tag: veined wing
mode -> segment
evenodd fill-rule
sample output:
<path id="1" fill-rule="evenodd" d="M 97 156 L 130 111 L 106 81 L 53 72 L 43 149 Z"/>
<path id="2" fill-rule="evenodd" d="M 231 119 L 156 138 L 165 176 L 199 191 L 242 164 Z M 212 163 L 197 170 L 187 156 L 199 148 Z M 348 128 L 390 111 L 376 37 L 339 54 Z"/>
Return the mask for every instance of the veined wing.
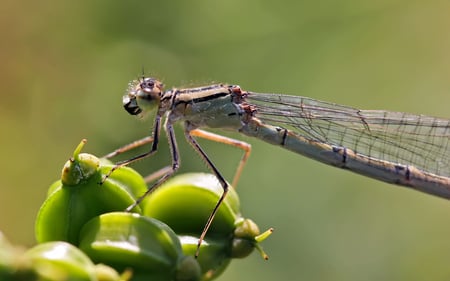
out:
<path id="1" fill-rule="evenodd" d="M 377 110 L 361 110 L 337 104 L 312 99 L 307 97 L 272 94 L 265 94 L 248 92 L 247 102 L 256 106 L 257 111 L 255 117 L 268 124 L 276 125 L 290 129 L 297 134 L 309 139 L 333 145 L 350 149 L 361 155 L 403 165 L 411 165 L 426 172 L 450 178 L 450 120 L 415 114 Z"/>

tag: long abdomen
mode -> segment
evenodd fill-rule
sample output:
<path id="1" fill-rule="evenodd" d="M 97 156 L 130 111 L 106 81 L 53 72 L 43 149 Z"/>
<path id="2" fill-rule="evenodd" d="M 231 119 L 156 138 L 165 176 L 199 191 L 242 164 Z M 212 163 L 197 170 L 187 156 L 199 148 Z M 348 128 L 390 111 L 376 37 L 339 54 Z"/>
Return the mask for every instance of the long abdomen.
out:
<path id="1" fill-rule="evenodd" d="M 422 171 L 413 166 L 410 166 L 406 163 L 394 163 L 375 158 L 357 153 L 350 149 L 305 138 L 287 129 L 262 123 L 262 122 L 255 118 L 251 118 L 239 131 L 248 136 L 255 137 L 271 144 L 281 146 L 289 150 L 324 163 L 330 165 L 349 170 L 362 175 L 393 184 L 409 187 L 430 194 L 445 198 L 450 199 L 450 179 L 446 177 L 440 176 Z"/>

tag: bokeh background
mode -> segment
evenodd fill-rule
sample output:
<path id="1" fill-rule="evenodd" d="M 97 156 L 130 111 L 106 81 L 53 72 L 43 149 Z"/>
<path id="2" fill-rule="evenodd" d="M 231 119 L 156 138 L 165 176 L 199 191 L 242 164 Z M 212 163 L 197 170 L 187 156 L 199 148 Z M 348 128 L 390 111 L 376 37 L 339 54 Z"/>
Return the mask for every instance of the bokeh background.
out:
<path id="1" fill-rule="evenodd" d="M 151 129 L 151 121 L 139 121 L 122 110 L 121 99 L 128 82 L 144 72 L 162 79 L 167 86 L 192 86 L 215 82 L 235 83 L 248 90 L 302 95 L 367 109 L 384 109 L 425 114 L 449 118 L 450 90 L 450 2 L 443 0 L 418 1 L 410 0 L 274 1 L 262 0 L 236 1 L 136 1 L 47 1 L 6 1 L 2 3 L 0 22 L 0 83 L 1 91 L 0 114 L 1 143 L 0 148 L 0 228 L 14 244 L 34 245 L 34 219 L 48 186 L 59 177 L 60 169 L 82 138 L 89 139 L 85 151 L 101 156 L 117 147 L 148 134 Z M 324 165 L 258 141 L 243 137 L 253 145 L 253 153 L 241 179 L 239 189 L 244 215 L 253 219 L 264 229 L 274 227 L 276 231 L 263 245 L 270 256 L 270 261 L 263 261 L 256 253 L 246 260 L 235 260 L 219 280 L 450 280 L 450 205 L 448 201 L 379 182 Z M 241 151 L 217 144 L 201 143 L 230 180 Z M 185 142 L 178 127 L 179 144 L 182 155 L 182 172 L 207 170 Z M 143 173 L 149 173 L 169 163 L 168 148 L 163 144 L 158 155 L 133 166 Z"/>

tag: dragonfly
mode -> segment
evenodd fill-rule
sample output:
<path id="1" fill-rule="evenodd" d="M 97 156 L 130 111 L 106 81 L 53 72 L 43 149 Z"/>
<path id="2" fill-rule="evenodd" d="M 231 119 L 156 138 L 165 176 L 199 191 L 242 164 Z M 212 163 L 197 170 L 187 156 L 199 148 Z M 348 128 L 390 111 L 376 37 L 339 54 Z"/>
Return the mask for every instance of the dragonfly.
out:
<path id="1" fill-rule="evenodd" d="M 153 134 L 116 150 L 105 157 L 110 158 L 123 152 L 151 142 L 151 148 L 147 152 L 117 163 L 110 172 L 135 161 L 153 155 L 158 149 L 161 127 L 165 129 L 171 153 L 171 165 L 161 169 L 153 175 L 154 182 L 144 194 L 128 207 L 127 212 L 133 208 L 177 171 L 180 165 L 180 157 L 173 125 L 180 122 L 184 123 L 184 137 L 202 158 L 221 184 L 223 192 L 207 220 L 198 242 L 196 255 L 220 205 L 226 196 L 230 186 L 213 162 L 199 144 L 196 138 L 202 138 L 233 146 L 243 150 L 243 155 L 237 167 L 232 183 L 235 188 L 252 148 L 248 143 L 203 130 L 208 127 L 234 131 L 281 147 L 329 165 L 344 169 L 381 181 L 410 188 L 443 198 L 450 199 L 450 120 L 446 119 L 400 112 L 377 110 L 362 110 L 338 104 L 300 96 L 260 93 L 242 90 L 238 85 L 226 84 L 216 84 L 199 87 L 164 90 L 163 82 L 151 77 L 142 77 L 130 82 L 123 98 L 123 106 L 130 115 L 143 116 L 155 111 Z"/>

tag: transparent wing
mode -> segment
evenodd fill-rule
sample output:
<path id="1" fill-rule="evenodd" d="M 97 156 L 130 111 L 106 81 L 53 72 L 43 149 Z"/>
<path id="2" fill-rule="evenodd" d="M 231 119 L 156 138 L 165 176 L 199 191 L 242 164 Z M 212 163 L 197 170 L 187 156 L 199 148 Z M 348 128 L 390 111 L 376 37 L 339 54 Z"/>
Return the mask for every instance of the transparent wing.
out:
<path id="1" fill-rule="evenodd" d="M 256 107 L 256 117 L 266 123 L 291 129 L 297 134 L 309 139 L 337 146 L 346 147 L 360 154 L 394 163 L 413 166 L 427 172 L 446 177 L 450 177 L 450 120 L 406 113 L 377 110 L 361 110 L 345 106 L 304 97 L 273 94 L 249 93 L 246 101 Z"/>

